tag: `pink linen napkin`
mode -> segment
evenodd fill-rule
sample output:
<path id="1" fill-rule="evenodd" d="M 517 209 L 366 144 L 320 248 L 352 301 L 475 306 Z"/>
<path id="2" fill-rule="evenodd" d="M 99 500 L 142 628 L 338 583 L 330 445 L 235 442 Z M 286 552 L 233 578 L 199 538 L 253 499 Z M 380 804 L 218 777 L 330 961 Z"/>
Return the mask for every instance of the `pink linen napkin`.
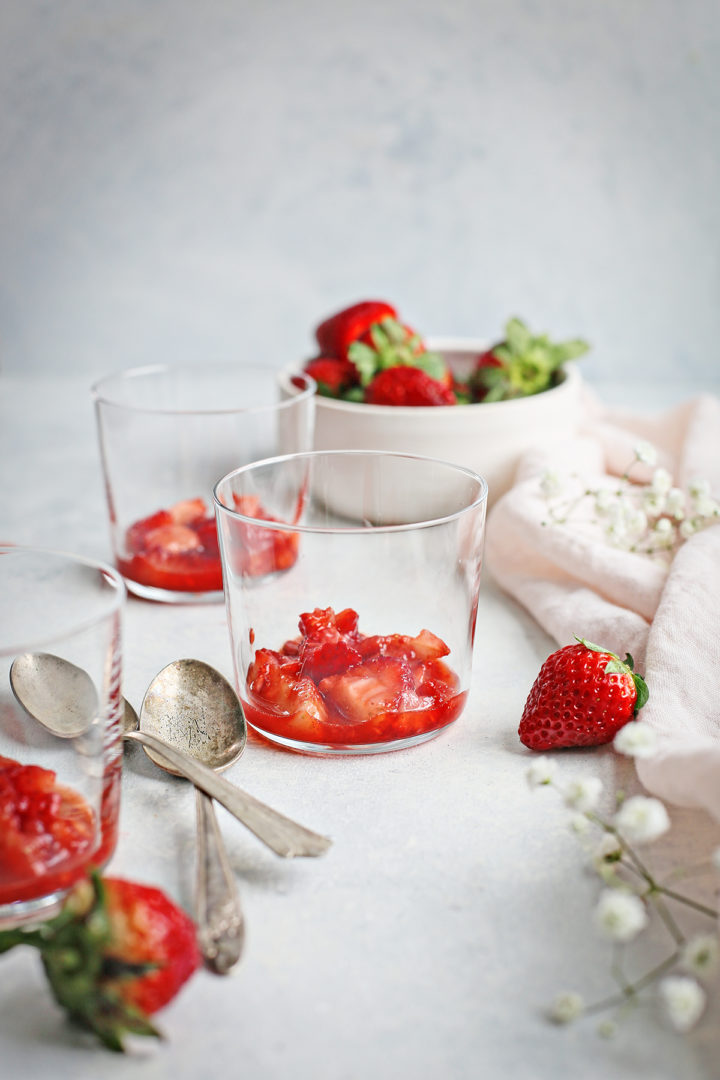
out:
<path id="1" fill-rule="evenodd" d="M 720 521 L 693 535 L 680 546 L 672 560 L 637 553 L 611 545 L 588 497 L 575 504 L 564 525 L 549 521 L 549 503 L 541 488 L 541 478 L 550 469 L 581 490 L 611 483 L 608 477 L 621 476 L 634 457 L 634 447 L 643 439 L 658 449 L 658 465 L 670 470 L 674 484 L 684 488 L 697 476 L 707 480 L 716 499 L 720 494 L 720 400 L 705 394 L 658 416 L 637 416 L 605 409 L 588 393 L 581 433 L 572 441 L 539 448 L 525 455 L 518 468 L 515 485 L 494 507 L 488 519 L 486 550 L 488 567 L 500 585 L 525 607 L 560 645 L 572 643 L 576 634 L 605 646 L 623 656 L 630 651 L 650 688 L 650 699 L 641 714 L 659 736 L 659 753 L 637 762 L 639 778 L 649 792 L 678 805 L 705 808 L 720 822 Z M 647 480 L 653 469 L 637 465 L 630 474 Z M 552 503 L 563 503 L 560 495 Z"/>

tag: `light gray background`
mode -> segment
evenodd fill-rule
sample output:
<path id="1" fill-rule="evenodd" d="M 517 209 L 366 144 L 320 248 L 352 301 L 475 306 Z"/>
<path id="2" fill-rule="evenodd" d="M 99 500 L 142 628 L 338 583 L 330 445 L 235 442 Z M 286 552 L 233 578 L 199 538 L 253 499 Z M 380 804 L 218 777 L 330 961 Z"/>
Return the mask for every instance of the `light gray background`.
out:
<path id="1" fill-rule="evenodd" d="M 588 337 L 595 349 L 582 368 L 591 381 L 647 377 L 708 383 L 720 376 L 717 348 L 720 332 L 720 8 L 715 0 L 347 0 L 62 0 L 5 0 L 0 11 L 0 368 L 6 373 L 74 372 L 94 375 L 149 359 L 202 361 L 210 355 L 280 364 L 308 356 L 312 324 L 334 308 L 366 296 L 386 296 L 426 334 L 497 336 L 507 315 L 520 313 L 539 329 Z"/>

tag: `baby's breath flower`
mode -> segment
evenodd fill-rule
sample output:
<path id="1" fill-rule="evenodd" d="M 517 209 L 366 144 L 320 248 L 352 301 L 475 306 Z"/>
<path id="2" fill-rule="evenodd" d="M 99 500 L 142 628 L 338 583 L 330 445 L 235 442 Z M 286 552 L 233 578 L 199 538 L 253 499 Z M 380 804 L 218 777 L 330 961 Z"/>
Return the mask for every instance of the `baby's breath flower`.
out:
<path id="1" fill-rule="evenodd" d="M 526 771 L 526 776 L 529 786 L 534 788 L 538 786 L 547 785 L 551 783 L 557 770 L 557 765 L 555 761 L 543 755 L 535 758 Z"/>
<path id="2" fill-rule="evenodd" d="M 699 977 L 707 976 L 713 974 L 717 967 L 720 959 L 720 941 L 715 934 L 700 934 L 689 940 L 684 947 L 680 963 L 683 969 Z"/>
<path id="3" fill-rule="evenodd" d="M 569 825 L 572 832 L 579 836 L 585 835 L 589 830 L 591 824 L 587 816 L 583 813 L 575 813 L 570 819 Z"/>
<path id="4" fill-rule="evenodd" d="M 650 485 L 652 490 L 660 494 L 668 494 L 672 487 L 672 477 L 668 470 L 661 467 L 656 469 L 653 474 Z"/>
<path id="5" fill-rule="evenodd" d="M 679 529 L 681 535 L 684 539 L 688 539 L 698 531 L 698 526 L 696 520 L 687 518 L 681 522 Z"/>
<path id="6" fill-rule="evenodd" d="M 597 1032 L 599 1036 L 605 1039 L 613 1039 L 617 1033 L 617 1026 L 616 1022 L 609 1018 L 605 1018 L 598 1023 L 597 1028 Z"/>
<path id="7" fill-rule="evenodd" d="M 669 490 L 666 499 L 666 511 L 677 521 L 681 521 L 685 515 L 685 505 L 686 501 L 684 492 L 679 487 L 674 487 Z"/>
<path id="8" fill-rule="evenodd" d="M 717 516 L 720 511 L 720 507 L 716 501 L 707 495 L 703 495 L 694 500 L 694 511 L 698 518 L 705 519 L 710 519 Z"/>
<path id="9" fill-rule="evenodd" d="M 602 935 L 611 940 L 620 943 L 625 943 L 633 939 L 644 929 L 648 922 L 648 915 L 644 904 L 636 895 L 616 889 L 605 889 L 601 894 L 595 910 L 595 925 Z"/>
<path id="10" fill-rule="evenodd" d="M 615 817 L 614 823 L 618 831 L 624 838 L 632 843 L 650 843 L 662 836 L 670 827 L 670 821 L 664 804 L 657 799 L 638 795 L 630 798 L 623 804 Z"/>
<path id="11" fill-rule="evenodd" d="M 644 533 L 648 527 L 648 519 L 646 514 L 643 510 L 638 508 L 628 513 L 626 520 L 626 527 L 629 533 L 636 537 Z"/>
<path id="12" fill-rule="evenodd" d="M 616 734 L 613 741 L 614 750 L 627 756 L 638 758 L 647 758 L 653 756 L 657 751 L 657 737 L 655 731 L 644 721 L 639 720 L 627 722 Z"/>
<path id="13" fill-rule="evenodd" d="M 704 1010 L 706 1002 L 706 996 L 703 990 L 696 981 L 686 976 L 671 975 L 663 979 L 659 985 L 660 995 L 669 1018 L 675 1029 L 681 1032 L 687 1032 L 696 1024 Z"/>
<path id="14" fill-rule="evenodd" d="M 623 852 L 621 843 L 617 836 L 611 833 L 605 832 L 601 838 L 591 856 L 591 863 L 596 872 L 604 876 L 603 871 L 609 866 L 613 866 L 621 860 Z"/>
<path id="15" fill-rule="evenodd" d="M 620 547 L 627 546 L 628 537 L 626 527 L 624 521 L 617 519 L 610 522 L 605 529 L 607 539 L 615 546 Z"/>
<path id="16" fill-rule="evenodd" d="M 543 473 L 540 484 L 541 490 L 544 497 L 548 499 L 559 495 L 562 491 L 563 485 L 559 474 L 556 470 L 548 469 Z"/>
<path id="17" fill-rule="evenodd" d="M 657 460 L 657 452 L 654 446 L 648 441 L 642 440 L 635 445 L 634 450 L 635 457 L 637 461 L 650 466 L 654 466 Z"/>
<path id="18" fill-rule="evenodd" d="M 643 506 L 646 513 L 649 517 L 658 517 L 664 512 L 666 505 L 666 495 L 660 492 L 655 491 L 651 488 L 646 488 L 643 493 L 642 498 Z"/>
<path id="19" fill-rule="evenodd" d="M 711 488 L 709 483 L 707 480 L 695 477 L 688 482 L 688 491 L 692 499 L 696 499 L 701 497 L 710 495 Z"/>
<path id="20" fill-rule="evenodd" d="M 599 489 L 595 494 L 595 512 L 601 516 L 605 515 L 610 510 L 616 495 L 608 489 Z"/>
<path id="21" fill-rule="evenodd" d="M 596 808 L 603 788 L 602 781 L 596 777 L 587 777 L 571 780 L 564 789 L 563 794 L 566 806 L 584 813 L 590 812 Z"/>
<path id="22" fill-rule="evenodd" d="M 549 1012 L 550 1018 L 555 1022 L 559 1024 L 568 1024 L 582 1015 L 585 1005 L 583 998 L 578 993 L 571 991 L 563 991 L 556 996 L 550 1007 Z"/>

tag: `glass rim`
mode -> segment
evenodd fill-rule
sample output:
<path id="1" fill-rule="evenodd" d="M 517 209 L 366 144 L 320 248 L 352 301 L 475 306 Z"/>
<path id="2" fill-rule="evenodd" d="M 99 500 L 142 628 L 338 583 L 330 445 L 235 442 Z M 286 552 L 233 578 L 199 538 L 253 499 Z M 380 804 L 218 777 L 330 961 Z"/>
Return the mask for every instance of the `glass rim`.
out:
<path id="1" fill-rule="evenodd" d="M 133 412 L 151 415 L 225 415 L 269 412 L 295 407 L 299 402 L 315 396 L 318 384 L 311 376 L 303 372 L 296 373 L 306 382 L 304 388 L 295 387 L 296 393 L 286 399 L 269 402 L 265 404 L 248 406 L 239 405 L 210 408 L 171 408 L 121 401 L 107 392 L 110 383 L 129 385 L 134 380 L 139 380 L 151 375 L 176 373 L 201 377 L 211 372 L 228 376 L 241 374 L 243 369 L 269 375 L 280 386 L 279 377 L 282 369 L 260 364 L 243 365 L 234 368 L 229 364 L 210 363 L 201 367 L 188 364 L 164 364 L 160 363 L 127 368 L 112 372 L 95 381 L 90 388 L 95 403 Z"/>
<path id="2" fill-rule="evenodd" d="M 100 572 L 109 580 L 115 591 L 105 611 L 102 614 L 68 623 L 59 634 L 55 632 L 45 637 L 40 634 L 30 642 L 5 645 L 0 639 L 0 655 L 3 656 L 30 651 L 36 651 L 39 646 L 84 632 L 108 616 L 121 613 L 127 592 L 125 583 L 119 571 L 108 563 L 91 557 L 61 550 L 26 544 L 17 544 L 1 543 L 0 548 L 0 558 L 6 555 L 22 554 L 46 557 L 85 567 Z"/>
<path id="3" fill-rule="evenodd" d="M 481 475 L 468 467 L 441 459 L 411 453 L 377 450 L 343 450 L 335 449 L 298 452 L 260 460 L 235 468 L 218 480 L 213 489 L 213 498 L 216 509 L 245 524 L 280 531 L 289 531 L 310 534 L 328 534 L 343 535 L 375 533 L 397 533 L 438 526 L 460 518 L 487 502 L 488 484 Z M 335 458 L 360 457 L 409 460 L 442 466 L 454 472 L 462 474 L 479 483 L 479 494 L 465 506 L 452 513 L 402 524 L 361 526 L 316 526 L 273 521 L 245 515 L 225 504 L 217 493 L 220 486 L 238 475 L 263 467 L 302 459 Z"/>

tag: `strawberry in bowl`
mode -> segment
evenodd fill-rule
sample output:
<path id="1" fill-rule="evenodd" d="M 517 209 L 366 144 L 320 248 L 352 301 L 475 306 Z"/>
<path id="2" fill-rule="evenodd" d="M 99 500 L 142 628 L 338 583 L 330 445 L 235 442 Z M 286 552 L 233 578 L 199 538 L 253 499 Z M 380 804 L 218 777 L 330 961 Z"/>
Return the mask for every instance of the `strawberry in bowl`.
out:
<path id="1" fill-rule="evenodd" d="M 363 301 L 335 314 L 318 325 L 315 336 L 320 353 L 302 366 L 317 382 L 314 447 L 318 450 L 367 449 L 414 453 L 462 464 L 480 473 L 488 483 L 490 504 L 511 486 L 519 457 L 532 446 L 573 437 L 582 419 L 581 380 L 573 361 L 587 351 L 588 345 L 579 338 L 557 343 L 544 334 L 534 334 L 520 319 L 508 319 L 502 335 L 492 344 L 478 339 L 425 338 L 409 325 L 393 306 L 382 301 Z M 285 392 L 292 392 L 294 369 L 287 369 L 279 376 Z"/>

